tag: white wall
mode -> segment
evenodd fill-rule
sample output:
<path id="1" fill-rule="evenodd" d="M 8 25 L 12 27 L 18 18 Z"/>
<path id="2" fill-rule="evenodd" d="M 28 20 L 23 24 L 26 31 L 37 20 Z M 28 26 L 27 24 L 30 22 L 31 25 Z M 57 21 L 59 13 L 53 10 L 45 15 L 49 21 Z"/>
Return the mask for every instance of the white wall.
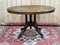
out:
<path id="1" fill-rule="evenodd" d="M 50 14 L 44 14 L 43 16 L 43 14 L 39 16 L 36 17 L 40 19 L 36 19 L 38 20 L 36 21 L 40 20 L 41 22 L 45 21 L 43 22 L 49 22 L 50 23 L 51 22 L 60 23 L 60 0 L 0 0 L 0 22 L 17 22 L 18 21 L 19 22 L 23 20 L 24 20 L 24 16 L 18 15 L 18 17 L 16 13 L 16 15 L 14 14 L 12 14 L 8 13 L 6 9 L 9 7 L 19 5 L 46 5 L 55 7 L 55 12 Z M 22 17 L 22 18 L 21 19 L 21 17 Z"/>

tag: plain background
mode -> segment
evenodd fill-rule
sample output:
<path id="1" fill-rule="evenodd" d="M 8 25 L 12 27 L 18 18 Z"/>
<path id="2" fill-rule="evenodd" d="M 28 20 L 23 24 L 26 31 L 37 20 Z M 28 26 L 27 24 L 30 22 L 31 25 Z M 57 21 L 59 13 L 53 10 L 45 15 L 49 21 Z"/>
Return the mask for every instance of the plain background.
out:
<path id="1" fill-rule="evenodd" d="M 22 22 L 23 21 L 24 23 L 24 16 L 19 15 L 15 14 L 11 14 L 7 12 L 7 8 L 12 6 L 16 6 L 17 4 L 17 6 L 22 5 L 45 5 L 55 7 L 55 12 L 50 14 L 41 14 L 38 16 L 37 17 L 37 21 L 51 23 L 60 23 L 60 0 L 0 0 L 0 23 L 11 22 Z"/>

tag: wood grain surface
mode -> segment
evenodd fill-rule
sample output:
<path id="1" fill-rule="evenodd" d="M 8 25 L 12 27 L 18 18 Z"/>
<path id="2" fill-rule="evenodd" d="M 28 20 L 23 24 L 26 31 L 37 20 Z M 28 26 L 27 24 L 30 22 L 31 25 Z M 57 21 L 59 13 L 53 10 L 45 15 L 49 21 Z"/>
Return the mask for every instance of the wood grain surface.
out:
<path id="1" fill-rule="evenodd" d="M 20 14 L 39 14 L 50 13 L 55 11 L 55 8 L 50 6 L 38 5 L 21 5 L 23 6 L 18 6 L 8 7 L 7 10 L 9 13 Z"/>

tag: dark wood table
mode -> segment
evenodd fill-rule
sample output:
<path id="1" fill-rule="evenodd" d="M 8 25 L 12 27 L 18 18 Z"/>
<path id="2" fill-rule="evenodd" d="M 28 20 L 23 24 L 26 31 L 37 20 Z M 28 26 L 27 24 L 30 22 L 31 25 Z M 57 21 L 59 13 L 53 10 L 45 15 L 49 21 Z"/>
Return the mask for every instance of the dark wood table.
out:
<path id="1" fill-rule="evenodd" d="M 32 25 L 34 27 L 38 33 L 39 34 L 40 34 L 43 39 L 43 34 L 41 32 L 41 28 L 38 28 L 38 26 L 36 22 L 36 14 L 40 14 L 51 13 L 55 11 L 55 8 L 49 6 L 39 5 L 23 5 L 21 6 L 16 6 L 10 7 L 6 10 L 10 13 L 17 14 L 22 14 L 23 15 L 24 13 L 25 17 L 25 24 L 24 28 L 21 28 L 22 32 L 19 34 L 18 39 L 21 38 L 21 37 L 24 33 L 29 25 L 30 29 L 32 29 Z M 29 19 L 30 21 L 27 20 L 27 15 L 29 15 Z M 32 21 L 32 18 L 34 18 L 34 21 Z M 31 16 L 34 15 L 34 17 Z"/>

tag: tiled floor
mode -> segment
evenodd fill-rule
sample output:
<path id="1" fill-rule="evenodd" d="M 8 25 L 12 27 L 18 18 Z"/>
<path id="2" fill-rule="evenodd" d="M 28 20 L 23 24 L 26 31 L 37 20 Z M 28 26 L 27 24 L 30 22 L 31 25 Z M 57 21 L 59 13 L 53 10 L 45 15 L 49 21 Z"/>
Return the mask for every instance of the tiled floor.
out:
<path id="1" fill-rule="evenodd" d="M 33 30 L 33 34 L 31 31 L 32 30 L 28 31 L 29 30 L 29 28 L 25 33 L 26 34 L 28 34 L 29 35 L 28 36 L 23 35 L 20 39 L 17 39 L 18 36 L 21 31 L 21 27 L 19 26 L 0 26 L 0 45 L 60 45 L 60 27 L 39 27 L 42 28 L 41 31 L 43 34 L 44 35 L 44 39 L 42 39 L 41 40 L 40 35 L 38 35 L 36 31 L 34 30 L 36 29 L 31 29 Z M 36 32 L 36 36 L 31 36 L 33 35 L 32 34 L 35 35 Z M 29 33 L 26 33 L 28 32 L 29 32 Z M 30 36 L 29 34 L 30 33 Z"/>

